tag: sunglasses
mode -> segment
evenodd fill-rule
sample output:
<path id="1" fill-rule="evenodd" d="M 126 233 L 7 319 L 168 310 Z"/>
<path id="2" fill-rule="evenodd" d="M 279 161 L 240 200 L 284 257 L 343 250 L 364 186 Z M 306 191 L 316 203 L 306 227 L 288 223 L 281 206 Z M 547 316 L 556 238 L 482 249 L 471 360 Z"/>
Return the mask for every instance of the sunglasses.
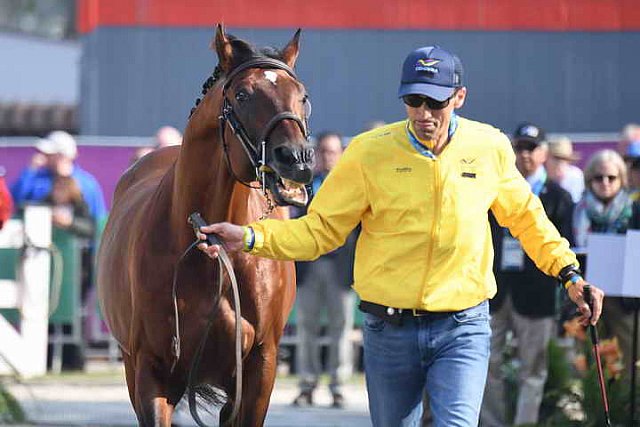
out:
<path id="1" fill-rule="evenodd" d="M 424 104 L 426 104 L 427 108 L 431 110 L 440 110 L 446 108 L 449 104 L 450 101 L 453 96 L 443 101 L 439 101 L 429 97 L 423 95 L 413 94 L 402 96 L 402 98 L 404 103 L 410 107 L 414 108 L 418 108 Z"/>
<path id="2" fill-rule="evenodd" d="M 594 182 L 595 181 L 601 183 L 605 181 L 605 179 L 609 182 L 615 182 L 618 178 L 618 176 L 616 175 L 597 175 L 593 177 Z"/>
<path id="3" fill-rule="evenodd" d="M 531 141 L 519 141 L 514 144 L 514 149 L 516 152 L 527 151 L 533 151 L 540 146 L 536 143 Z"/>

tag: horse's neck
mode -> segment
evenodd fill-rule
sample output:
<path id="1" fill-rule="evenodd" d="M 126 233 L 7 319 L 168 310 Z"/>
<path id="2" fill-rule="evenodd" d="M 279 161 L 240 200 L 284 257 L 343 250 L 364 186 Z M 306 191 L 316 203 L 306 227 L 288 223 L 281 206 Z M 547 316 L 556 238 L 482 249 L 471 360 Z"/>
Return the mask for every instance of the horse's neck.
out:
<path id="1" fill-rule="evenodd" d="M 234 179 L 230 174 L 225 163 L 225 155 L 222 143 L 219 139 L 219 132 L 217 115 L 213 113 L 219 110 L 213 105 L 202 105 L 206 103 L 216 103 L 213 99 L 206 97 L 200 107 L 194 113 L 186 129 L 181 150 L 175 166 L 172 195 L 171 220 L 174 226 L 183 227 L 188 216 L 193 212 L 200 212 L 206 221 L 210 223 L 225 220 L 230 202 L 233 193 Z"/>
<path id="2" fill-rule="evenodd" d="M 254 221 L 260 218 L 267 209 L 267 201 L 260 191 L 240 185 L 236 185 L 230 203 L 226 220 L 236 224 L 246 224 Z"/>

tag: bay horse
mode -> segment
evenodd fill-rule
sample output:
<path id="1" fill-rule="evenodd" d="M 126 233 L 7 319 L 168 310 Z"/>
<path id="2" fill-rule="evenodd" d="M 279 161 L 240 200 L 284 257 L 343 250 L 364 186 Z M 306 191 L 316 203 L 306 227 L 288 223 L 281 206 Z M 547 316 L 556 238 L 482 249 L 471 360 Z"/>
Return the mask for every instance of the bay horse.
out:
<path id="1" fill-rule="evenodd" d="M 100 305 L 106 322 L 122 351 L 129 396 L 140 426 L 170 426 L 175 407 L 187 389 L 189 373 L 201 340 L 203 344 L 203 362 L 196 373 L 198 384 L 207 384 L 220 390 L 228 397 L 220 412 L 220 422 L 240 426 L 261 426 L 264 422 L 275 378 L 278 344 L 295 297 L 295 274 L 293 264 L 249 256 L 243 253 L 233 254 L 231 259 L 239 287 L 241 315 L 242 396 L 237 416 L 232 416 L 232 403 L 237 375 L 234 355 L 236 312 L 228 286 L 223 290 L 217 266 L 198 250 L 180 255 L 196 239 L 186 217 L 197 210 L 209 223 L 226 221 L 244 225 L 273 210 L 273 200 L 279 205 L 305 205 L 307 197 L 304 185 L 312 178 L 313 152 L 308 141 L 308 117 L 310 106 L 305 88 L 293 71 L 299 49 L 299 30 L 282 50 L 255 47 L 226 33 L 218 24 L 212 47 L 216 51 L 219 63 L 214 73 L 204 84 L 202 101 L 198 100 L 186 126 L 182 145 L 160 149 L 145 156 L 127 170 L 119 180 L 98 253 L 98 289 Z M 269 216 L 273 218 L 286 218 L 287 210 L 277 206 Z M 178 358 L 175 349 L 176 328 L 181 342 Z M 178 285 L 174 301 L 172 294 L 174 271 Z"/>

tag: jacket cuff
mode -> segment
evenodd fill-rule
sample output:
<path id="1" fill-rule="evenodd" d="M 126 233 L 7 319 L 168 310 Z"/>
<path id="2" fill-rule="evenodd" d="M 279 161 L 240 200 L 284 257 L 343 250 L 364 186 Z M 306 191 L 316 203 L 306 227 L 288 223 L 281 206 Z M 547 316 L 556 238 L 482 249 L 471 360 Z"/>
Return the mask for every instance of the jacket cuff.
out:
<path id="1" fill-rule="evenodd" d="M 556 259 L 551 268 L 550 275 L 557 278 L 559 277 L 563 269 L 569 266 L 574 266 L 579 272 L 580 265 L 575 254 L 572 251 L 568 250 L 568 253 L 564 254 Z"/>
<path id="2" fill-rule="evenodd" d="M 261 226 L 257 223 L 253 223 L 248 225 L 253 231 L 254 236 L 253 246 L 249 252 L 251 254 L 257 254 L 264 246 L 265 240 L 265 236 Z"/>

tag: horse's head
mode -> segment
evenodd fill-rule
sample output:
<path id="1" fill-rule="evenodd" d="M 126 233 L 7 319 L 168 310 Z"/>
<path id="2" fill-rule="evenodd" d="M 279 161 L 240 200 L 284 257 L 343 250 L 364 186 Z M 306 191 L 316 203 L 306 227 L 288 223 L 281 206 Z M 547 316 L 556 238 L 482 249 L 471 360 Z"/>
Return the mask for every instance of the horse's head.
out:
<path id="1" fill-rule="evenodd" d="M 314 158 L 313 150 L 308 141 L 308 119 L 310 112 L 310 103 L 304 86 L 297 78 L 293 70 L 298 55 L 300 30 L 298 30 L 290 42 L 280 51 L 270 48 L 258 50 L 245 42 L 225 34 L 222 26 L 218 25 L 214 42 L 219 60 L 219 66 L 224 78 L 222 89 L 221 136 L 228 149 L 229 162 L 234 174 L 243 181 L 259 181 L 271 191 L 278 205 L 305 205 L 308 199 L 305 185 L 311 181 Z"/>

